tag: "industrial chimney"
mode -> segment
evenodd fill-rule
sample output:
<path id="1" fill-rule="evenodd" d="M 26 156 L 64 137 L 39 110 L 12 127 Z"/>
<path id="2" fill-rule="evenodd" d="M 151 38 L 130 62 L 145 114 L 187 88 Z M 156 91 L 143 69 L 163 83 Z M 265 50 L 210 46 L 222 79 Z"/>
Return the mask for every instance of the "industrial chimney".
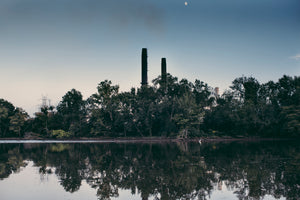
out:
<path id="1" fill-rule="evenodd" d="M 146 86 L 148 84 L 147 77 L 147 70 L 148 72 L 147 65 L 147 48 L 143 48 L 142 51 L 142 80 L 141 84 L 142 86 Z"/>
<path id="2" fill-rule="evenodd" d="M 214 90 L 216 96 L 219 96 L 219 87 L 215 87 Z"/>
<path id="3" fill-rule="evenodd" d="M 166 63 L 166 58 L 162 58 L 161 61 L 161 76 L 162 86 L 166 87 L 164 86 L 166 86 L 167 78 Z"/>

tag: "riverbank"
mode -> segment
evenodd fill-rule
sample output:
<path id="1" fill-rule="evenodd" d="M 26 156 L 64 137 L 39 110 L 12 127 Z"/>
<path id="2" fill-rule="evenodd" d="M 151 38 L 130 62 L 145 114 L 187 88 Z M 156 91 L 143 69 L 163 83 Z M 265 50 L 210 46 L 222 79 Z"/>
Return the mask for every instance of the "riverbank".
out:
<path id="1" fill-rule="evenodd" d="M 114 138 L 104 137 L 90 138 L 86 137 L 74 138 L 63 139 L 41 138 L 34 137 L 30 138 L 1 138 L 0 143 L 157 143 L 180 142 L 197 142 L 201 143 L 222 142 L 251 142 L 268 141 L 295 140 L 295 138 L 272 138 L 250 137 L 235 138 L 233 137 L 214 137 L 184 138 L 177 138 L 155 137 L 126 137 Z"/>

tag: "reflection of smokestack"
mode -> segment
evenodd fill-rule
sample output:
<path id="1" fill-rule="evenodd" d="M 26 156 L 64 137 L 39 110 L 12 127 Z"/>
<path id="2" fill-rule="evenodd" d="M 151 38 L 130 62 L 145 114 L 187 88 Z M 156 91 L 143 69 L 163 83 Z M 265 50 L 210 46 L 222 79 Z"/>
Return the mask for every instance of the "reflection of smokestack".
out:
<path id="1" fill-rule="evenodd" d="M 161 75 L 162 83 L 165 87 L 166 85 L 167 78 L 166 63 L 166 58 L 162 58 L 161 61 Z"/>
<path id="2" fill-rule="evenodd" d="M 148 49 L 144 48 L 142 50 L 142 84 L 141 82 L 142 86 L 149 84 L 148 83 L 147 78 L 147 50 Z"/>

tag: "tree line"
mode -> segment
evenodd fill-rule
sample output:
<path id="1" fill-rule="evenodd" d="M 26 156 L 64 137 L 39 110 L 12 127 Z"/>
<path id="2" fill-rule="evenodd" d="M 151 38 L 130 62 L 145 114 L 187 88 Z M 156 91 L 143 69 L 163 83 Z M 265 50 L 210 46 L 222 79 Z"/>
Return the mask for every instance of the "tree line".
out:
<path id="1" fill-rule="evenodd" d="M 185 138 L 194 137 L 226 136 L 243 137 L 255 136 L 268 137 L 294 137 L 300 136 L 300 76 L 291 77 L 285 75 L 276 82 L 272 81 L 261 84 L 253 77 L 240 77 L 235 79 L 229 89 L 221 95 L 216 94 L 213 88 L 203 81 L 197 80 L 191 82 L 186 79 L 180 80 L 168 73 L 165 81 L 159 76 L 152 81 L 153 85 L 148 85 L 125 92 L 119 92 L 119 85 L 113 85 L 111 81 L 107 80 L 100 82 L 97 87 L 97 91 L 88 98 L 84 100 L 80 91 L 73 89 L 67 92 L 57 106 L 47 105 L 42 106 L 32 119 L 22 108 L 16 108 L 12 103 L 0 98 L 0 137 L 23 137 L 25 133 L 31 132 L 43 137 L 61 138 L 76 137 L 152 137 L 156 136 Z"/>

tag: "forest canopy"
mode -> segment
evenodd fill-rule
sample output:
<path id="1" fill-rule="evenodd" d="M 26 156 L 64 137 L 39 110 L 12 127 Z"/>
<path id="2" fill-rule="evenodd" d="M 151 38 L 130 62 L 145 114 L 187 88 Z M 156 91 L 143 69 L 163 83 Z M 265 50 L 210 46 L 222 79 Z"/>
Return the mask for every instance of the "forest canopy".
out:
<path id="1" fill-rule="evenodd" d="M 119 92 L 119 85 L 113 85 L 111 81 L 105 80 L 98 84 L 97 91 L 85 100 L 80 91 L 73 89 L 65 94 L 58 105 L 43 105 L 32 119 L 23 109 L 16 107 L 5 99 L 0 99 L 0 137 L 23 137 L 27 133 L 34 133 L 38 136 L 52 138 L 95 137 L 151 137 L 156 136 L 181 138 L 218 136 L 249 137 L 255 136 L 268 137 L 300 137 L 300 77 L 291 77 L 285 75 L 276 82 L 259 83 L 254 77 L 241 77 L 234 79 L 229 89 L 220 95 L 211 87 L 202 81 L 198 80 L 191 82 L 186 79 L 180 80 L 168 73 L 164 80 L 159 76 L 152 81 L 153 85 L 144 85 L 139 88 L 134 88 L 126 92 Z"/>

